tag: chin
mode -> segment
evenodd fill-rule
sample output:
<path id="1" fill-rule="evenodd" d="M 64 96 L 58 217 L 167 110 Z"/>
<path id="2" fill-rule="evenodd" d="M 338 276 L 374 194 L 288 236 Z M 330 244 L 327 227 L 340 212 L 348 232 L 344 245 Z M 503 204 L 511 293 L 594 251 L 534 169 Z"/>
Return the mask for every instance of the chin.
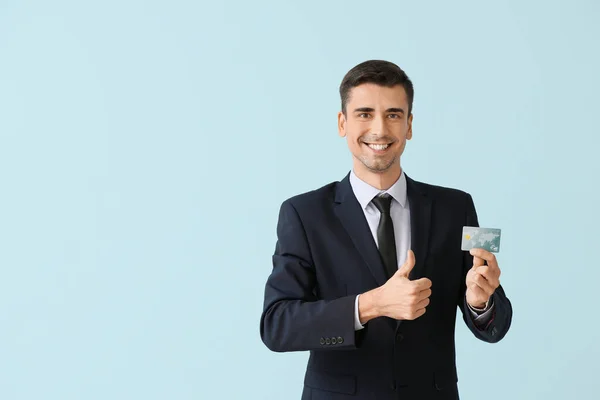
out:
<path id="1" fill-rule="evenodd" d="M 364 163 L 363 161 L 363 165 L 368 169 L 373 172 L 378 173 L 384 173 L 390 170 L 394 167 L 395 163 L 395 159 L 391 161 L 383 163 L 382 162 L 372 163 Z"/>

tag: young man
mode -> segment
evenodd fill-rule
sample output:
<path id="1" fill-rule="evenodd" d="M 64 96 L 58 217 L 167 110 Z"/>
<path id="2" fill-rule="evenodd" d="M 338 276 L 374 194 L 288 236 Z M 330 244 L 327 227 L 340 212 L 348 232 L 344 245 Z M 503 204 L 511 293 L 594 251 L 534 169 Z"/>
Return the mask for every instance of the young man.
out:
<path id="1" fill-rule="evenodd" d="M 359 64 L 347 73 L 340 86 L 342 109 L 338 116 L 339 135 L 346 138 L 353 157 L 353 168 L 344 179 L 284 201 L 280 210 L 272 272 L 266 283 L 264 307 L 260 328 L 262 340 L 272 352 L 310 351 L 302 399 L 458 399 L 454 336 L 457 307 L 471 332 L 479 339 L 490 343 L 500 341 L 510 328 L 513 308 L 499 283 L 500 271 L 495 255 L 481 249 L 461 251 L 462 226 L 479 226 L 472 196 L 462 191 L 417 182 L 406 175 L 400 161 L 407 141 L 412 138 L 413 85 L 405 73 L 394 63 L 375 60 Z"/>

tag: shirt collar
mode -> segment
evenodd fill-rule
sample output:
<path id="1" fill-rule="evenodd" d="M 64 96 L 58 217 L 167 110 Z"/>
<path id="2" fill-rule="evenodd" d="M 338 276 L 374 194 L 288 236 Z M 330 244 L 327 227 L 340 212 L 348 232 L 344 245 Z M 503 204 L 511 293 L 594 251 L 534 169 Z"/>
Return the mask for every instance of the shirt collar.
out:
<path id="1" fill-rule="evenodd" d="M 406 177 L 403 170 L 398 180 L 387 190 L 381 190 L 374 187 L 360 179 L 352 169 L 350 176 L 350 184 L 355 195 L 363 210 L 366 210 L 372 199 L 380 194 L 387 193 L 404 208 L 406 204 L 407 194 L 407 190 Z"/>

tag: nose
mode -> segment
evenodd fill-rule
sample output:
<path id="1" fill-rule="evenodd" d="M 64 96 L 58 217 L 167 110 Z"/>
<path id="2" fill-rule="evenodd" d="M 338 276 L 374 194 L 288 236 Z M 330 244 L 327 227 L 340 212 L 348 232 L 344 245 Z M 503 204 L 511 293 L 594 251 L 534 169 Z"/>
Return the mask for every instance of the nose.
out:
<path id="1" fill-rule="evenodd" d="M 382 117 L 378 115 L 372 120 L 371 129 L 370 129 L 372 134 L 379 136 L 385 136 L 387 132 L 386 131 L 386 126 Z"/>

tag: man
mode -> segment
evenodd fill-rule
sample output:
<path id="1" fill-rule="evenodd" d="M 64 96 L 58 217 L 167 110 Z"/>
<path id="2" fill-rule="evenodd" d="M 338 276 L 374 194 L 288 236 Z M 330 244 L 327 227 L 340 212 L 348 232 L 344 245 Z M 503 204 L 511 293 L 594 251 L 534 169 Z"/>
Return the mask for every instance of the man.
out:
<path id="1" fill-rule="evenodd" d="M 260 330 L 262 339 L 268 348 L 275 352 L 310 351 L 302 399 L 458 399 L 454 336 L 457 308 L 461 310 L 464 321 L 476 338 L 491 343 L 500 341 L 510 328 L 513 308 L 499 283 L 500 271 L 495 255 L 481 249 L 461 251 L 462 226 L 480 226 L 471 195 L 461 191 L 417 182 L 404 173 L 400 160 L 407 141 L 412 138 L 414 85 L 396 64 L 384 61 L 366 61 L 347 72 L 340 86 L 342 109 L 338 116 L 338 133 L 346 139 L 353 158 L 353 168 L 344 179 L 284 201 L 280 210 L 272 272 L 267 281 Z"/>

